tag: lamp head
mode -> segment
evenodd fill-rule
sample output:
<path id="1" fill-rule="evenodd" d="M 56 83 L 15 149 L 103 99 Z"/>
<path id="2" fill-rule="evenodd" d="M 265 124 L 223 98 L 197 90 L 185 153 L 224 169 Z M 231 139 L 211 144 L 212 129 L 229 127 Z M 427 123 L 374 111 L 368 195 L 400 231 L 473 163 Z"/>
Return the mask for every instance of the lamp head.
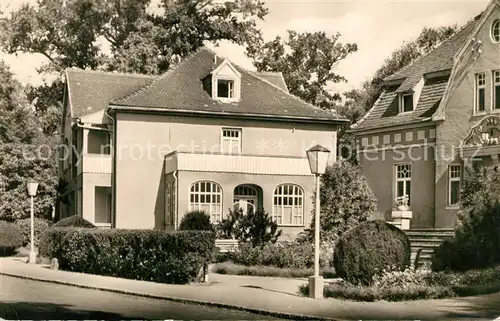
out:
<path id="1" fill-rule="evenodd" d="M 311 173 L 316 175 L 320 174 L 324 174 L 327 165 L 328 159 L 330 152 L 330 150 L 320 145 L 316 145 L 307 151 L 307 155 L 310 167 Z"/>
<path id="2" fill-rule="evenodd" d="M 36 196 L 37 190 L 39 184 L 37 182 L 31 181 L 27 183 L 27 188 L 29 197 L 30 196 Z"/>

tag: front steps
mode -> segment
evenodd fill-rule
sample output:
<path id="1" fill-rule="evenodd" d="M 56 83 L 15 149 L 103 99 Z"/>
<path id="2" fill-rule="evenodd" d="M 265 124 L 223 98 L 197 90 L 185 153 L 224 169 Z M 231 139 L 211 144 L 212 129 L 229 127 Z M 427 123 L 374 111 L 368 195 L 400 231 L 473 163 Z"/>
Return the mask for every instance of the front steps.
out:
<path id="1" fill-rule="evenodd" d="M 443 241 L 452 239 L 454 235 L 454 229 L 442 229 L 428 228 L 426 229 L 412 229 L 404 231 L 410 239 L 411 247 L 411 263 L 413 264 L 419 249 L 422 249 L 418 265 L 421 266 L 426 262 L 431 262 L 434 253 L 434 249 L 440 246 Z"/>

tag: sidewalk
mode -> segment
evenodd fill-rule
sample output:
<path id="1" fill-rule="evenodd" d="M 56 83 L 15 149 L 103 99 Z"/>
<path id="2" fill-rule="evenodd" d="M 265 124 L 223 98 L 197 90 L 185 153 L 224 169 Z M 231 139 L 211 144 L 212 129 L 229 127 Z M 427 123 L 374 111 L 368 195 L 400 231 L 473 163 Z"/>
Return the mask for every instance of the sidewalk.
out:
<path id="1" fill-rule="evenodd" d="M 491 320 L 500 315 L 500 294 L 468 298 L 403 302 L 377 302 L 369 303 L 344 301 L 333 299 L 315 300 L 298 296 L 296 288 L 306 280 L 222 275 L 210 274 L 211 282 L 207 284 L 181 285 L 170 285 L 78 273 L 51 270 L 45 266 L 25 264 L 25 258 L 0 258 L 0 274 L 26 278 L 36 280 L 148 297 L 189 303 L 206 304 L 295 319 L 374 320 L 416 320 L 431 319 L 438 320 L 466 318 Z"/>

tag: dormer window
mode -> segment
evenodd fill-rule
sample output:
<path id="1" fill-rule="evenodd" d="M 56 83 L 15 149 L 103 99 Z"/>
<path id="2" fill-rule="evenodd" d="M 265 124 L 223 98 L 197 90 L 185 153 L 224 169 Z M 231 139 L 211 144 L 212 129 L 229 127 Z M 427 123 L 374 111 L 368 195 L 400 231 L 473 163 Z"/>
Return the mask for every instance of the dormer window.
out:
<path id="1" fill-rule="evenodd" d="M 400 95 L 400 107 L 399 109 L 400 113 L 411 112 L 414 110 L 413 93 L 404 93 Z"/>
<path id="2" fill-rule="evenodd" d="M 234 80 L 217 79 L 217 98 L 229 99 L 234 98 L 234 90 L 235 84 Z"/>
<path id="3" fill-rule="evenodd" d="M 214 99 L 224 103 L 232 102 L 236 102 L 240 100 L 241 84 L 241 75 L 235 67 L 226 59 L 212 72 L 211 76 L 212 77 L 206 80 L 211 81 L 210 89 L 211 88 L 212 99 Z"/>

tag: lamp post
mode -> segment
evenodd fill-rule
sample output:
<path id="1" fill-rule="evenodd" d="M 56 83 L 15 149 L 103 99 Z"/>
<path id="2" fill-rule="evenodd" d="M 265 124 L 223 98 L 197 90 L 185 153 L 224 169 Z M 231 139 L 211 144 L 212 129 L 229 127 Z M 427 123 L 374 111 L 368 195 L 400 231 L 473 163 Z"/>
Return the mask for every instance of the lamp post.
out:
<path id="1" fill-rule="evenodd" d="M 37 182 L 30 181 L 27 184 L 28 195 L 30 196 L 31 214 L 31 243 L 29 257 L 29 263 L 34 264 L 36 264 L 36 255 L 34 243 L 34 196 L 36 196 L 38 186 Z"/>
<path id="2" fill-rule="evenodd" d="M 311 298 L 318 299 L 323 298 L 323 278 L 319 274 L 319 263 L 320 241 L 320 175 L 325 172 L 330 151 L 326 148 L 320 145 L 316 145 L 307 151 L 307 155 L 310 167 L 311 173 L 315 175 L 316 186 L 315 205 L 315 226 L 314 233 L 315 231 L 314 252 L 314 275 L 309 278 L 309 295 Z"/>

